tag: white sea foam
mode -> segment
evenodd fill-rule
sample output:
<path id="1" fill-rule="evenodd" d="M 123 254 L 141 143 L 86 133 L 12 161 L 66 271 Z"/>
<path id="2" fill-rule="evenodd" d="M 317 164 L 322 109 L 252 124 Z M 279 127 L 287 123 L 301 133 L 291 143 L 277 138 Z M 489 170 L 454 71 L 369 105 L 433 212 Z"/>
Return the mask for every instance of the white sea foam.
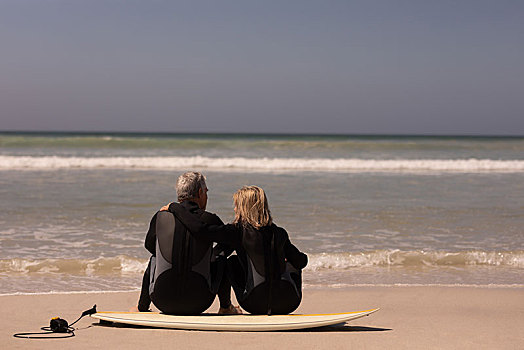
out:
<path id="1" fill-rule="evenodd" d="M 355 288 L 390 288 L 394 287 L 399 288 L 417 288 L 426 287 L 451 288 L 504 289 L 517 289 L 524 288 L 524 284 L 446 284 L 430 283 L 426 284 L 418 283 L 397 283 L 383 284 L 379 283 L 375 284 L 342 283 L 324 284 L 315 284 L 303 283 L 302 287 L 305 289 L 317 290 Z M 124 289 L 110 290 L 92 290 L 66 291 L 62 290 L 52 291 L 20 292 L 0 293 L 0 297 L 15 296 L 27 296 L 50 295 L 71 295 L 94 294 L 110 294 L 133 293 L 140 291 L 140 287 L 128 287 Z"/>
<path id="2" fill-rule="evenodd" d="M 517 173 L 524 172 L 524 160 L 461 159 L 394 159 L 381 160 L 369 159 L 343 158 L 339 159 L 315 158 L 246 158 L 242 157 L 216 158 L 199 156 L 189 157 L 70 157 L 48 156 L 0 156 L 0 170 L 25 170 L 84 169 L 185 169 L 192 168 L 216 170 L 237 170 L 262 172 L 285 171 L 329 171 L 352 172 L 438 172 L 461 172 L 465 173 L 488 172 L 504 172 Z"/>
<path id="3" fill-rule="evenodd" d="M 376 250 L 378 251 L 346 253 L 332 253 L 310 254 L 309 259 L 309 263 L 306 269 L 311 271 L 328 270 L 342 270 L 351 268 L 380 266 L 384 267 L 395 266 L 403 267 L 432 266 L 436 267 L 441 266 L 503 266 L 517 268 L 524 268 L 524 251 L 508 252 L 482 251 L 467 251 L 457 252 L 435 251 L 411 251 L 389 250 Z"/>
<path id="4" fill-rule="evenodd" d="M 517 289 L 524 288 L 524 284 L 459 284 L 461 283 L 453 284 L 446 284 L 430 283 L 426 284 L 420 283 L 397 283 L 383 284 L 379 283 L 375 284 L 361 284 L 345 283 L 323 284 L 308 284 L 304 283 L 302 287 L 309 289 L 321 289 L 332 288 L 336 289 L 353 288 L 385 287 L 389 288 L 394 287 L 404 288 L 423 287 L 457 288 L 485 288 L 490 289 L 505 288 Z"/>
<path id="5" fill-rule="evenodd" d="M 375 284 L 342 283 L 326 284 L 315 284 L 303 283 L 302 288 L 310 290 L 317 290 L 355 288 L 390 288 L 394 287 L 399 288 L 418 288 L 427 287 L 450 288 L 503 289 L 519 289 L 524 288 L 524 284 L 446 284 L 430 283 L 426 284 L 418 283 L 397 283 L 383 284 L 379 283 Z M 112 290 L 89 290 L 69 291 L 59 290 L 55 291 L 27 292 L 20 292 L 0 293 L 0 297 L 15 296 L 27 296 L 50 295 L 71 295 L 94 294 L 110 294 L 133 293 L 140 291 L 140 287 L 128 287 L 124 289 Z"/>
<path id="6" fill-rule="evenodd" d="M 113 257 L 90 259 L 62 259 L 58 258 L 40 259 L 23 259 L 17 258 L 0 260 L 0 273 L 15 273 L 19 274 L 40 273 L 61 273 L 79 275 L 107 274 L 108 273 L 143 273 L 147 265 L 147 260 L 139 259 L 123 255 Z"/>
<path id="7" fill-rule="evenodd" d="M 128 288 L 130 289 L 114 290 L 93 290 L 71 291 L 56 291 L 34 292 L 20 292 L 4 293 L 0 293 L 0 296 L 14 296 L 25 295 L 29 296 L 44 295 L 65 295 L 88 294 L 105 294 L 128 293 L 133 292 L 140 291 L 140 288 Z"/>
<path id="8" fill-rule="evenodd" d="M 401 267 L 448 266 L 501 266 L 513 268 L 524 268 L 524 251 L 505 252 L 473 251 L 454 252 L 438 251 L 411 251 L 389 250 L 377 250 L 366 252 L 353 252 L 309 254 L 309 261 L 306 271 L 341 270 L 363 267 L 384 267 L 397 266 Z M 0 260 L 0 273 L 30 274 L 35 273 L 61 273 L 79 275 L 86 275 L 116 273 L 143 273 L 148 261 L 124 255 L 113 257 L 102 257 L 94 259 L 61 259 L 57 258 L 45 259 L 23 259 L 17 258 Z"/>

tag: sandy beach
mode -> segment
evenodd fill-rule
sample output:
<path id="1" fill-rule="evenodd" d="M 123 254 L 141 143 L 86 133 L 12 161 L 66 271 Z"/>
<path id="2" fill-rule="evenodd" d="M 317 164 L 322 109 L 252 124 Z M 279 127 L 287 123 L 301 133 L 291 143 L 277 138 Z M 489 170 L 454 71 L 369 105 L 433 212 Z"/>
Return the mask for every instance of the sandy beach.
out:
<path id="1" fill-rule="evenodd" d="M 346 324 L 314 330 L 252 333 L 187 331 L 179 330 L 102 326 L 95 320 L 85 316 L 77 325 L 76 336 L 68 339 L 36 340 L 13 338 L 12 333 L 38 331 L 40 327 L 48 325 L 50 318 L 58 316 L 72 322 L 84 311 L 96 303 L 99 311 L 127 311 L 136 301 L 138 292 L 29 295 L 0 296 L 0 300 L 5 316 L 0 320 L 3 337 L 3 346 L 7 349 L 38 349 L 73 348 L 77 349 L 110 348 L 140 349 L 149 348 L 221 348 L 258 349 L 272 348 L 309 349 L 385 348 L 394 349 L 418 348 L 431 349 L 445 348 L 450 349 L 514 349 L 521 348 L 524 343 L 524 288 L 437 287 L 354 287 L 346 289 L 306 289 L 302 304 L 296 313 L 312 313 L 354 311 L 380 307 L 380 311 L 368 317 L 356 320 Z M 218 307 L 216 301 L 208 311 L 215 313 Z"/>

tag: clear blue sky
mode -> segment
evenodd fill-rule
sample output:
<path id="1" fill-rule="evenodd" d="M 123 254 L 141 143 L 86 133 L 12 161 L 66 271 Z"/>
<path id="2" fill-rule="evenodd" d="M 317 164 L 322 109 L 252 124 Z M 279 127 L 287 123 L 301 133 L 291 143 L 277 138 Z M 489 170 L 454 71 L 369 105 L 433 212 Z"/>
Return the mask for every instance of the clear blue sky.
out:
<path id="1" fill-rule="evenodd" d="M 56 0 L 1 0 L 0 8 L 0 130 L 32 130 L 210 132 L 465 134 L 524 135 L 524 0 L 396 1 L 264 0 L 212 1 Z"/>

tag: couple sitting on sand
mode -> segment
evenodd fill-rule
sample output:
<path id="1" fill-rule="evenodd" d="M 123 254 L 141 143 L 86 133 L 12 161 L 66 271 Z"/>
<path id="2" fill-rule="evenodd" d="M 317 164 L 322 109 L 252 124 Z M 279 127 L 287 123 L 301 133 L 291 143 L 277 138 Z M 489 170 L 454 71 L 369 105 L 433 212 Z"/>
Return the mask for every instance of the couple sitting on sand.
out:
<path id="1" fill-rule="evenodd" d="M 144 275 L 138 307 L 138 311 L 148 311 L 151 302 L 165 314 L 189 315 L 200 314 L 210 307 L 217 293 L 220 301 L 219 314 L 238 314 L 243 312 L 231 304 L 231 286 L 241 307 L 251 314 L 287 314 L 293 312 L 301 303 L 301 270 L 307 265 L 307 256 L 301 252 L 290 242 L 287 232 L 273 223 L 264 191 L 258 186 L 244 186 L 233 195 L 235 218 L 234 223 L 225 225 L 217 215 L 205 211 L 207 203 L 207 188 L 204 175 L 197 172 L 186 172 L 179 177 L 176 184 L 178 202 L 165 206 L 153 216 L 145 242 L 145 247 L 152 255 Z"/>

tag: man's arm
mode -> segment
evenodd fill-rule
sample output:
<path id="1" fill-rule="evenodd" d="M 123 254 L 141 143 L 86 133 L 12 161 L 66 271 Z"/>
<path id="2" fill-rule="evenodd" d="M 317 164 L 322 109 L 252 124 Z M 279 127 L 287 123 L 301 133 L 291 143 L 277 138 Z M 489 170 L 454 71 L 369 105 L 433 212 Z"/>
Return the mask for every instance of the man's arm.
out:
<path id="1" fill-rule="evenodd" d="M 142 282 L 141 291 L 138 303 L 136 309 L 141 312 L 150 311 L 150 307 L 151 301 L 149 293 L 150 280 L 150 276 L 152 260 L 154 258 L 150 258 L 148 265 L 144 273 Z"/>
<path id="2" fill-rule="evenodd" d="M 221 255 L 227 257 L 232 254 L 233 250 L 235 249 L 229 245 L 231 244 L 219 243 L 213 248 L 213 256 L 217 256 Z M 206 212 L 201 216 L 202 221 L 206 223 L 211 225 L 215 225 L 219 226 L 224 225 L 223 221 L 215 214 L 214 214 Z"/>
<path id="3" fill-rule="evenodd" d="M 211 225 L 202 221 L 202 220 L 178 203 L 171 203 L 168 210 L 175 215 L 189 230 L 194 237 L 201 237 L 219 243 L 223 243 L 233 245 L 239 240 L 239 233 L 234 225 L 229 224 L 225 225 Z"/>
<path id="4" fill-rule="evenodd" d="M 152 255 L 156 255 L 156 222 L 158 211 L 153 217 L 150 222 L 150 224 L 149 229 L 146 235 L 144 246 Z"/>

